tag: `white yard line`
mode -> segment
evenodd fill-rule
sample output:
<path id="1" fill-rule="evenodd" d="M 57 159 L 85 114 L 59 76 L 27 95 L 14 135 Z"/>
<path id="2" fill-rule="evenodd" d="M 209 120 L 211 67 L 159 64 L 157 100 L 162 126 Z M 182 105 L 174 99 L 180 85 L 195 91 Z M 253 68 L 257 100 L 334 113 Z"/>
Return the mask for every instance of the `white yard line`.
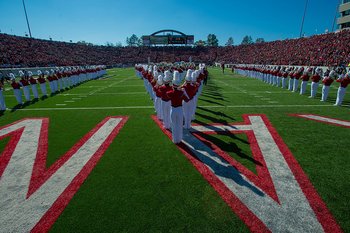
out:
<path id="1" fill-rule="evenodd" d="M 97 93 L 94 95 L 128 95 L 143 94 L 148 94 L 144 91 L 142 92 L 130 92 L 114 93 Z"/>
<path id="2" fill-rule="evenodd" d="M 124 79 L 123 79 L 117 82 L 115 82 L 109 85 L 102 88 L 100 88 L 96 90 L 89 93 L 88 95 L 92 95 L 96 93 L 106 89 L 112 87 L 117 84 L 121 83 L 127 80 L 131 79 L 131 77 L 129 77 Z"/>
<path id="3" fill-rule="evenodd" d="M 285 91 L 273 92 L 266 93 L 268 92 L 264 91 L 255 91 L 251 90 L 253 91 L 249 91 L 241 92 L 243 91 L 237 92 L 219 92 L 222 94 L 240 94 L 248 92 L 250 94 L 290 94 L 294 92 Z M 204 91 L 203 93 L 205 93 Z"/>
<path id="4" fill-rule="evenodd" d="M 241 93 L 245 93 L 246 95 L 247 91 L 244 89 L 236 86 L 232 86 L 220 80 L 215 79 L 217 80 L 214 81 L 218 81 L 218 82 L 223 84 L 223 85 L 231 87 L 231 88 L 236 90 L 240 92 Z"/>
<path id="5" fill-rule="evenodd" d="M 148 94 L 144 91 L 142 92 L 130 92 L 114 93 L 100 93 L 102 92 L 96 93 L 90 96 L 103 95 L 128 95 L 143 94 Z M 63 96 L 77 96 L 83 98 L 89 97 L 85 95 L 85 96 L 81 94 L 66 94 Z"/>
<path id="6" fill-rule="evenodd" d="M 15 109 L 18 111 L 42 111 L 63 110 L 94 110 L 115 109 L 151 109 L 155 107 L 151 105 L 152 106 L 122 106 L 100 107 L 75 107 L 67 108 L 69 107 L 63 108 L 33 108 Z M 318 107 L 335 107 L 332 105 L 233 105 L 225 106 L 213 105 L 209 105 L 207 106 L 200 106 L 198 107 L 207 108 L 285 108 L 296 107 L 298 108 L 303 107 L 307 108 Z M 66 104 L 55 104 L 58 106 L 63 106 Z M 8 108 L 8 110 L 13 110 L 10 108 Z"/>
<path id="7" fill-rule="evenodd" d="M 144 87 L 144 85 L 136 84 L 138 85 L 134 84 L 136 85 L 121 85 L 115 86 L 115 88 L 128 87 Z"/>

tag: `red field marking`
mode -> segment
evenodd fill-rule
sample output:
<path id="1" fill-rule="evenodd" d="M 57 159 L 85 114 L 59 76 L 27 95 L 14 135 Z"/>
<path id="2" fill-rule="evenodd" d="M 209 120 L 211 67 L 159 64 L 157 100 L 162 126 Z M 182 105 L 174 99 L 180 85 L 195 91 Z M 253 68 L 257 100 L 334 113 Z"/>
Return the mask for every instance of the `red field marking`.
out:
<path id="1" fill-rule="evenodd" d="M 46 161 L 48 145 L 48 118 L 25 119 L 0 128 L 0 139 L 11 136 L 11 138 L 0 159 L 0 196 L 5 197 L 0 200 L 0 205 L 9 207 L 0 209 L 0 220 L 1 230 L 7 232 L 18 231 L 47 232 L 68 204 L 109 146 L 127 121 L 128 117 L 120 116 L 122 117 L 108 117 L 101 122 L 92 130 L 87 134 L 64 155 L 48 169 L 46 169 Z M 17 182 L 13 183 L 15 177 L 21 185 L 17 187 Z"/>
<path id="2" fill-rule="evenodd" d="M 343 120 L 334 118 L 330 118 L 330 117 L 313 114 L 288 114 L 291 116 L 297 117 L 309 120 L 320 122 L 326 124 L 328 124 L 342 127 L 349 128 L 350 128 L 350 121 Z"/>
<path id="3" fill-rule="evenodd" d="M 183 141 L 177 145 L 178 148 L 209 183 L 220 195 L 223 199 L 253 232 L 283 231 L 287 229 L 291 231 L 312 231 L 341 232 L 341 229 L 333 217 L 296 160 L 276 131 L 264 115 L 243 115 L 244 123 L 220 125 L 227 128 L 219 128 L 220 124 L 210 124 L 208 130 L 201 129 L 201 126 L 195 125 L 191 132 L 185 132 Z M 253 156 L 259 161 L 264 160 L 263 166 L 270 166 L 267 170 L 269 175 L 258 173 L 259 177 L 254 179 L 252 175 L 240 164 L 211 143 L 198 136 L 196 129 L 202 133 L 208 134 L 217 133 L 215 127 L 221 132 L 227 130 L 228 125 L 237 128 L 237 133 L 242 133 L 238 128 L 255 124 L 257 119 L 261 119 L 267 130 L 269 135 L 266 135 L 266 140 L 261 140 L 261 132 L 247 129 L 245 133 L 250 134 L 251 148 L 254 154 Z M 266 152 L 267 146 L 274 146 L 268 140 L 270 135 L 281 155 L 280 157 L 276 156 L 274 160 L 284 161 L 286 170 L 283 169 L 284 164 L 277 164 L 277 167 L 271 166 L 271 161 L 274 166 L 273 161 Z M 220 169 L 226 169 L 229 164 L 233 168 L 229 171 L 239 171 L 235 175 L 238 179 L 233 176 L 233 180 L 227 179 L 220 174 Z M 248 190 L 247 194 L 252 193 L 251 197 L 247 197 L 234 188 L 238 187 L 248 181 L 251 190 L 242 188 L 243 191 Z M 171 139 L 171 132 L 163 128 L 161 122 L 153 115 L 153 119 L 167 136 Z M 288 169 L 294 179 L 283 181 L 284 173 L 288 174 Z M 298 194 L 305 203 L 301 203 L 294 199 L 294 194 Z M 192 145 L 187 142 L 194 142 L 194 137 L 200 140 L 201 144 Z M 259 198 L 266 201 L 270 205 L 262 206 L 263 202 L 259 202 Z M 259 178 L 264 181 L 267 181 L 263 184 L 256 185 Z M 208 166 L 214 159 L 218 160 L 214 166 Z M 251 134 L 259 134 L 255 136 L 256 144 L 252 138 Z M 279 212 L 287 215 L 279 219 Z M 215 166 L 220 163 L 224 165 L 218 169 Z M 269 176 L 273 183 L 271 186 L 268 180 Z M 297 189 L 289 189 L 294 185 Z M 261 195 L 256 195 L 257 191 L 261 192 Z M 286 208 L 291 213 L 284 212 Z M 288 207 L 289 201 L 293 204 Z M 255 119 L 252 124 L 250 119 Z M 260 152 L 263 158 L 259 158 Z M 265 189 L 273 189 L 266 192 Z M 271 207 L 271 210 L 264 209 Z M 213 157 L 214 153 L 217 157 Z M 258 204 L 254 204 L 255 200 Z M 297 221 L 301 221 L 299 225 Z M 280 170 L 278 165 L 281 165 Z"/>

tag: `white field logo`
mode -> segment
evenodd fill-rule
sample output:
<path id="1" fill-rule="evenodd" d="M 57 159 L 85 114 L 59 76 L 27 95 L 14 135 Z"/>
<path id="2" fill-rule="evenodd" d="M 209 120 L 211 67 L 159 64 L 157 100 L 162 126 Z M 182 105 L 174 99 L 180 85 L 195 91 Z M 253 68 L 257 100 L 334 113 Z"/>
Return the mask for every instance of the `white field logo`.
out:
<path id="1" fill-rule="evenodd" d="M 182 142 L 177 146 L 195 167 L 220 195 L 223 199 L 253 232 L 341 232 L 340 228 L 333 217 L 292 154 L 264 115 L 243 115 L 244 122 L 236 124 L 216 124 L 203 126 L 199 125 L 193 126 L 190 132 L 186 132 Z M 247 169 L 212 143 L 203 137 L 212 134 L 224 134 L 227 133 L 243 133 L 247 135 L 254 158 L 257 164 L 257 175 Z M 170 132 L 164 129 L 159 121 L 153 117 L 156 122 L 170 138 Z"/>
<path id="2" fill-rule="evenodd" d="M 46 169 L 46 161 L 48 142 L 48 119 L 44 118 L 40 119 L 25 119 L 6 126 L 0 129 L 0 139 L 7 137 L 11 138 L 0 158 L 0 232 L 39 232 L 48 231 L 57 218 L 68 204 L 71 199 L 102 156 L 105 151 L 116 136 L 127 120 L 127 117 L 108 117 L 100 123 L 84 137 L 53 165 L 48 169 Z"/>
<path id="3" fill-rule="evenodd" d="M 320 122 L 326 124 L 328 124 L 342 127 L 346 128 L 350 128 L 350 121 L 343 120 L 339 119 L 332 118 L 324 116 L 321 116 L 313 114 L 290 114 L 288 115 L 302 118 L 309 120 Z"/>

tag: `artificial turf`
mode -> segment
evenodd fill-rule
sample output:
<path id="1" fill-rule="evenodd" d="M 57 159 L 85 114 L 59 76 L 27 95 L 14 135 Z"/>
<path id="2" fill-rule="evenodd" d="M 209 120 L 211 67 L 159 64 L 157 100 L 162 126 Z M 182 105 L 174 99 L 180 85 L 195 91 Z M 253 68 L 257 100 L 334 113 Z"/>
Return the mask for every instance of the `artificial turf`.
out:
<path id="1" fill-rule="evenodd" d="M 77 87 L 29 105 L 17 110 L 8 110 L 0 118 L 0 127 L 27 117 L 49 117 L 49 145 L 47 163 L 48 168 L 80 139 L 107 116 L 130 116 L 127 122 L 58 219 L 51 229 L 51 232 L 249 232 L 248 228 L 237 216 L 170 140 L 162 132 L 150 117 L 154 112 L 152 103 L 143 86 L 143 81 L 135 77 L 133 69 L 110 69 L 106 78 L 87 82 Z M 350 231 L 349 215 L 350 203 L 350 159 L 349 155 L 350 143 L 350 129 L 289 116 L 293 113 L 310 113 L 350 121 L 350 106 L 340 107 L 330 106 L 335 102 L 337 82 L 331 90 L 328 101 L 324 103 L 319 101 L 319 96 L 315 99 L 307 98 L 310 89 L 304 96 L 266 84 L 260 81 L 230 73 L 222 74 L 220 69 L 211 68 L 209 81 L 198 101 L 195 124 L 242 122 L 242 114 L 265 114 L 289 148 L 339 224 L 345 232 Z M 207 138 L 249 169 L 255 172 L 255 165 L 246 136 L 242 135 L 211 135 Z M 7 90 L 5 96 L 8 109 L 16 105 L 12 90 Z M 344 104 L 348 105 L 350 101 L 350 94 L 346 94 Z M 3 139 L 0 143 L 0 149 L 4 148 L 8 139 Z"/>

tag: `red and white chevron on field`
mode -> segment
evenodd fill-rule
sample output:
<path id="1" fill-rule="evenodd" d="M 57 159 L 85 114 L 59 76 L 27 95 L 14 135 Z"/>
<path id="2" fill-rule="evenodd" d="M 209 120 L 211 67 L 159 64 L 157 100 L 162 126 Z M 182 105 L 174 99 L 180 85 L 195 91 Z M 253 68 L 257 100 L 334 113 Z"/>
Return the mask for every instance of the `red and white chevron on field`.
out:
<path id="1" fill-rule="evenodd" d="M 194 125 L 190 131 L 185 132 L 183 141 L 177 146 L 193 165 L 219 194 L 223 199 L 253 232 L 341 232 L 341 229 L 320 197 L 296 160 L 265 115 L 243 115 L 244 123 L 226 124 Z M 203 138 L 202 134 L 223 134 L 228 133 L 242 133 L 247 134 L 254 159 L 259 164 L 256 175 L 247 169 L 219 148 Z M 154 116 L 153 118 L 165 134 L 171 137 L 170 131 L 164 129 L 159 121 Z"/>
<path id="2" fill-rule="evenodd" d="M 64 155 L 49 168 L 46 170 L 46 159 L 48 148 L 48 126 L 49 120 L 46 118 L 35 118 L 25 119 L 0 128 L 0 140 L 6 137 L 10 137 L 10 140 L 0 157 L 0 232 L 45 232 L 49 230 L 52 225 L 68 204 L 116 136 L 127 120 L 127 117 L 107 117 L 88 133 L 78 142 Z"/>

